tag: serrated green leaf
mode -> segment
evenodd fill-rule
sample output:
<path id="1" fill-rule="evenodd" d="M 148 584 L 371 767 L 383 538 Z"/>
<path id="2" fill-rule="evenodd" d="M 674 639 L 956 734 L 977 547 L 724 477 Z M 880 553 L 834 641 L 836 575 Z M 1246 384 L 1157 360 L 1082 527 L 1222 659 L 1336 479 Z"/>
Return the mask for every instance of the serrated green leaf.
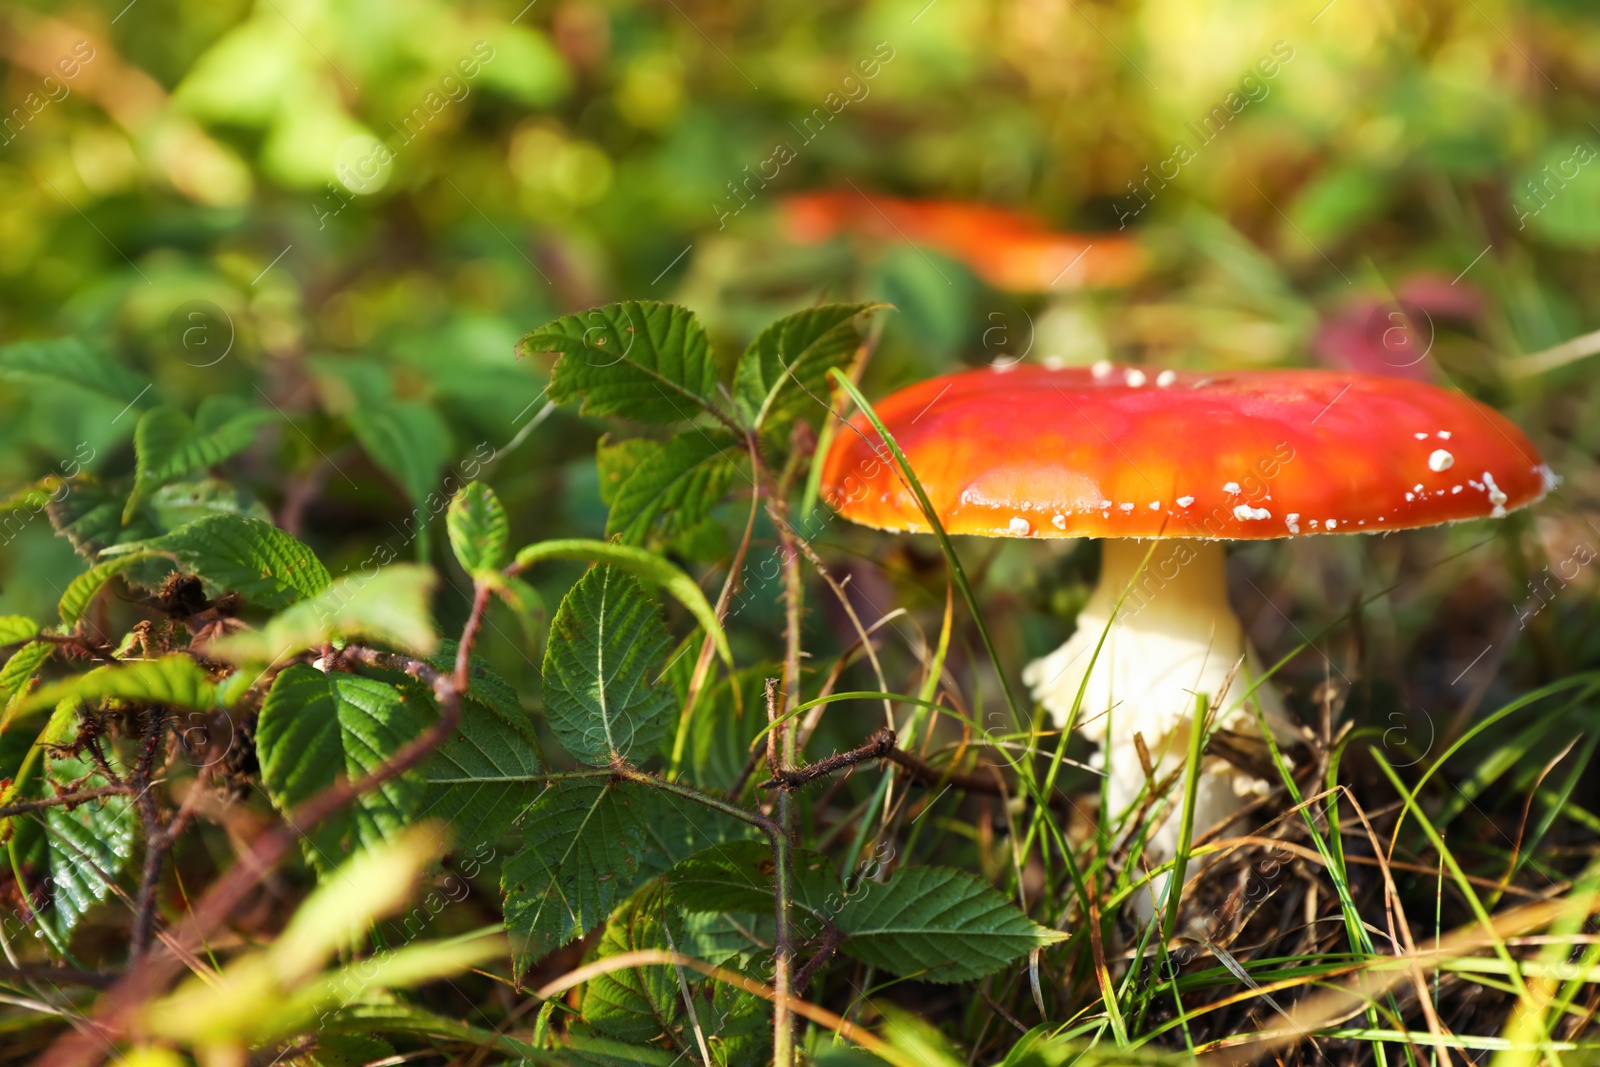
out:
<path id="1" fill-rule="evenodd" d="M 126 525 L 143 496 L 157 486 L 185 474 L 221 463 L 250 444 L 258 427 L 272 418 L 271 413 L 250 407 L 238 399 L 214 394 L 201 402 L 194 421 L 178 411 L 164 407 L 153 408 L 142 416 L 135 431 L 136 472 L 134 486 L 124 506 L 122 521 Z"/>
<path id="2" fill-rule="evenodd" d="M 825 305 L 806 309 L 777 321 L 762 331 L 742 355 L 735 371 L 734 394 L 748 423 L 767 434 L 780 434 L 799 417 L 816 423 L 826 414 L 829 370 L 849 365 L 861 343 L 858 318 L 889 305 L 878 303 Z"/>
<path id="3" fill-rule="evenodd" d="M 676 864 L 664 877 L 680 907 L 692 912 L 738 912 L 769 915 L 775 908 L 773 851 L 768 843 L 755 841 L 734 841 L 708 848 Z M 800 909 L 830 920 L 843 902 L 842 887 L 830 861 L 819 852 L 798 848 L 791 853 L 794 902 Z"/>
<path id="4" fill-rule="evenodd" d="M 389 645 L 417 655 L 430 655 L 439 644 L 430 614 L 430 599 L 437 577 L 432 569 L 414 564 L 392 564 L 369 576 L 363 572 L 344 576 L 311 599 L 300 601 L 273 618 L 260 630 L 236 632 L 219 638 L 207 644 L 207 654 L 234 663 L 271 663 L 287 655 L 320 646 L 335 638 L 358 639 Z"/>
<path id="5" fill-rule="evenodd" d="M 38 633 L 38 624 L 33 620 L 25 616 L 11 615 L 9 616 L 0 616 L 0 647 L 24 642 Z"/>
<path id="6" fill-rule="evenodd" d="M 508 516 L 493 490 L 480 482 L 473 482 L 458 492 L 451 502 L 447 514 L 447 528 L 453 551 L 464 569 L 470 574 L 498 570 L 505 562 L 510 533 Z"/>
<path id="7" fill-rule="evenodd" d="M 626 1041 L 645 1043 L 664 1038 L 680 1049 L 686 1047 L 680 1029 L 684 1021 L 684 1006 L 675 968 L 662 965 L 635 967 L 599 975 L 585 984 L 580 1007 L 584 1020 L 602 1034 Z M 643 888 L 623 903 L 607 920 L 595 954 L 598 960 L 646 949 L 669 950 L 681 939 L 681 924 L 676 937 L 669 938 L 669 923 L 674 916 L 668 906 L 669 895 L 659 883 Z"/>
<path id="8" fill-rule="evenodd" d="M 310 548 L 268 522 L 237 515 L 219 514 L 189 524 L 157 538 L 115 546 L 102 554 L 109 557 L 127 554 L 159 553 L 171 557 L 186 569 L 197 573 L 213 593 L 234 592 L 255 606 L 275 611 L 325 590 L 331 582 L 330 574 Z"/>
<path id="9" fill-rule="evenodd" d="M 73 578 L 60 600 L 58 608 L 63 625 L 70 627 L 75 626 L 84 615 L 100 590 L 116 576 L 144 563 L 162 557 L 156 552 L 135 552 L 113 557 L 93 566 Z"/>
<path id="10" fill-rule="evenodd" d="M 636 467 L 648 457 L 662 450 L 665 446 L 663 442 L 650 438 L 636 437 L 617 440 L 607 433 L 598 442 L 596 450 L 599 495 L 602 503 L 608 508 L 613 504 L 616 492 Z"/>
<path id="11" fill-rule="evenodd" d="M 279 809 L 287 812 L 340 778 L 357 779 L 372 773 L 426 727 L 426 715 L 391 685 L 355 674 L 325 673 L 305 664 L 295 664 L 278 674 L 262 706 L 257 727 L 257 754 L 267 792 Z M 426 781 L 420 769 L 413 769 L 358 797 L 352 807 L 307 830 L 304 849 L 311 865 L 326 876 L 356 845 L 368 847 L 396 838 L 415 818 L 423 803 Z"/>
<path id="12" fill-rule="evenodd" d="M 524 570 L 538 562 L 550 559 L 581 559 L 595 561 L 619 568 L 665 589 L 675 597 L 710 635 L 722 660 L 731 667 L 732 659 L 725 632 L 700 587 L 689 576 L 656 554 L 638 547 L 585 539 L 559 539 L 534 543 L 519 550 L 515 560 L 517 570 Z"/>
<path id="13" fill-rule="evenodd" d="M 613 493 L 606 531 L 608 537 L 619 536 L 625 543 L 642 544 L 654 530 L 667 540 L 700 522 L 721 499 L 736 469 L 733 458 L 741 454 L 733 435 L 720 431 L 707 432 L 691 431 L 680 434 L 658 449 L 644 454 Z"/>
<path id="14" fill-rule="evenodd" d="M 0 670 L 0 706 L 7 705 L 20 690 L 25 687 L 52 653 L 56 646 L 50 642 L 39 641 L 25 644 L 11 655 Z M 4 720 L 0 720 L 0 729 L 4 724 Z"/>
<path id="15" fill-rule="evenodd" d="M 239 487 L 215 478 L 207 478 L 193 481 L 172 481 L 153 490 L 143 501 L 159 532 L 169 532 L 185 525 L 216 514 L 239 515 L 265 521 L 271 521 L 271 514 L 261 502 Z"/>
<path id="16" fill-rule="evenodd" d="M 614 415 L 646 422 L 671 423 L 692 420 L 706 410 L 720 410 L 716 403 L 717 370 L 706 333 L 688 308 L 664 303 L 630 301 L 563 316 L 527 334 L 518 345 L 519 355 L 559 352 L 548 390 L 549 399 L 563 405 L 581 398 L 583 415 Z"/>
<path id="17" fill-rule="evenodd" d="M 469 689 L 463 702 L 460 726 L 424 766 L 428 786 L 422 817 L 448 819 L 455 829 L 454 840 L 463 844 L 497 841 L 517 818 L 527 811 L 541 791 L 545 769 L 529 720 L 519 705 L 515 691 L 490 667 L 475 657 L 471 660 Z M 432 659 L 437 668 L 453 670 L 455 642 L 444 642 L 445 647 Z"/>
<path id="18" fill-rule="evenodd" d="M 552 731 L 570 755 L 597 767 L 620 761 L 642 762 L 657 752 L 674 722 L 671 691 L 658 685 L 656 674 L 671 643 L 653 601 L 634 577 L 613 567 L 598 566 L 590 569 L 566 595 L 553 621 L 543 667 L 545 709 Z"/>
<path id="19" fill-rule="evenodd" d="M 146 387 L 145 383 L 104 352 L 90 348 L 75 337 L 17 342 L 0 348 L 0 378 L 16 381 L 67 384 L 91 391 L 123 403 L 134 402 Z"/>
<path id="20" fill-rule="evenodd" d="M 92 564 L 98 561 L 100 553 L 115 545 L 136 542 L 157 536 L 162 532 L 146 520 L 142 511 L 125 527 L 121 519 L 127 499 L 86 475 L 70 482 L 70 492 L 52 499 L 45 509 L 57 533 L 67 538 L 77 553 Z"/>
<path id="21" fill-rule="evenodd" d="M 910 867 L 900 869 L 883 884 L 867 882 L 848 898 L 834 921 L 847 934 L 842 950 L 854 958 L 897 975 L 931 982 L 953 982 L 983 977 L 1026 955 L 1029 951 L 1061 941 L 1068 935 L 1037 925 L 990 885 L 965 872 L 940 867 Z"/>
<path id="22" fill-rule="evenodd" d="M 89 701 L 112 698 L 160 703 L 194 710 L 210 710 L 218 706 L 218 689 L 195 660 L 185 655 L 171 654 L 154 659 L 112 664 L 42 686 L 19 703 L 16 715 L 55 705 L 62 700 Z"/>
<path id="23" fill-rule="evenodd" d="M 519 973 L 535 961 L 598 925 L 632 888 L 644 842 L 645 829 L 639 788 L 607 778 L 554 781 L 520 821 L 523 849 L 508 859 L 502 871 L 506 927 L 513 940 L 514 963 Z"/>
<path id="24" fill-rule="evenodd" d="M 48 852 L 56 931 L 65 941 L 94 904 L 105 900 L 133 856 L 137 819 L 129 798 L 117 796 L 84 803 L 70 810 L 64 806 L 50 807 L 43 812 Z M 46 778 L 58 787 L 90 790 L 111 784 L 88 760 L 46 753 Z M 115 753 L 107 753 L 115 770 Z M 68 742 L 76 731 L 61 739 Z"/>

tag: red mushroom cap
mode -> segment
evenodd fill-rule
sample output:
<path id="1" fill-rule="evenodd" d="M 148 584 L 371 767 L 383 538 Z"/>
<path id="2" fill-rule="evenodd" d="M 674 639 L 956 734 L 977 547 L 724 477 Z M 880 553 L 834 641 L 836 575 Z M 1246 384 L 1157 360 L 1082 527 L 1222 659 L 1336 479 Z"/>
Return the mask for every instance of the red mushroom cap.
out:
<path id="1" fill-rule="evenodd" d="M 1384 376 L 1310 370 L 1202 373 L 1117 368 L 1103 363 L 1093 368 L 1050 369 L 1036 364 L 947 375 L 903 389 L 876 405 L 876 411 L 903 450 L 948 533 L 991 536 L 1263 539 L 1324 532 L 1379 532 L 1503 514 L 1538 500 L 1554 481 L 1537 450 L 1514 423 L 1473 399 L 1437 387 Z M 836 438 L 822 471 L 825 496 L 844 517 L 871 527 L 912 532 L 930 531 L 914 497 L 898 476 L 869 421 L 858 415 Z"/>
<path id="2" fill-rule="evenodd" d="M 1110 234 L 1077 234 L 1051 231 L 1030 216 L 986 205 L 947 201 L 920 201 L 868 195 L 854 190 L 794 195 L 783 200 L 784 227 L 792 240 L 814 244 L 844 233 L 871 237 L 877 240 L 901 240 L 930 247 L 961 261 L 992 286 L 1013 292 L 1041 292 L 1095 286 L 1117 286 L 1133 282 L 1143 271 L 1144 257 L 1138 245 L 1126 236 Z"/>

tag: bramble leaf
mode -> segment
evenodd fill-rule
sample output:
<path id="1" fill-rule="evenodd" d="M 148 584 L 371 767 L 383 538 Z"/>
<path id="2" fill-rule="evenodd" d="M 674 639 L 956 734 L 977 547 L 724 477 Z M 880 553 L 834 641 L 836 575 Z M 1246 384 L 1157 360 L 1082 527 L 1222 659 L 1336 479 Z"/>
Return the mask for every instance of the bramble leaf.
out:
<path id="1" fill-rule="evenodd" d="M 716 403 L 717 369 L 705 331 L 688 308 L 656 302 L 625 301 L 558 318 L 527 334 L 518 345 L 519 355 L 559 352 L 548 390 L 549 399 L 561 405 L 582 399 L 581 414 L 614 415 L 646 422 L 671 423 L 692 420 L 704 411 L 720 411 Z"/>
<path id="2" fill-rule="evenodd" d="M 114 663 L 42 686 L 19 703 L 17 714 L 52 706 L 63 700 L 90 701 L 110 698 L 157 703 L 198 710 L 210 710 L 218 705 L 218 688 L 193 658 L 178 653 L 154 659 Z"/>
<path id="3" fill-rule="evenodd" d="M 502 872 L 506 927 L 513 940 L 514 963 L 518 971 L 596 926 L 632 888 L 646 834 L 639 789 L 609 777 L 553 782 L 519 823 L 525 847 L 507 860 Z"/>
<path id="4" fill-rule="evenodd" d="M 620 536 L 625 543 L 640 544 L 655 530 L 666 540 L 700 522 L 722 498 L 736 470 L 733 460 L 741 454 L 735 437 L 723 431 L 682 433 L 663 444 L 651 442 L 655 447 L 637 451 L 634 464 L 611 493 L 611 508 L 606 527 L 607 537 Z"/>
<path id="5" fill-rule="evenodd" d="M 883 884 L 866 882 L 848 897 L 835 922 L 847 934 L 842 951 L 856 959 L 903 977 L 935 982 L 953 982 L 983 977 L 1026 955 L 1031 950 L 1064 940 L 1068 935 L 1038 925 L 987 883 L 966 872 L 936 867 L 902 867 Z"/>
<path id="6" fill-rule="evenodd" d="M 326 589 L 332 581 L 327 570 L 311 549 L 284 531 L 259 519 L 230 514 L 217 514 L 189 524 L 160 537 L 114 546 L 101 554 L 108 559 L 124 554 L 160 553 L 175 559 L 183 567 L 198 574 L 213 592 L 236 592 L 252 605 L 275 611 Z"/>
<path id="7" fill-rule="evenodd" d="M 747 421 L 765 433 L 780 434 L 797 419 L 806 418 L 815 424 L 826 412 L 829 370 L 849 364 L 862 343 L 857 319 L 889 305 L 878 302 L 816 306 L 781 319 L 764 329 L 741 356 L 735 373 L 734 394 Z"/>
<path id="8" fill-rule="evenodd" d="M 682 996 L 674 968 L 662 965 L 635 967 L 599 975 L 585 984 L 580 1009 L 585 1020 L 601 1033 L 623 1040 L 644 1043 L 665 1037 L 677 1048 L 685 1047 L 680 1029 L 684 1019 Z M 662 884 L 652 883 L 628 898 L 607 920 L 596 953 L 598 960 L 644 949 L 669 950 L 683 939 L 680 922 L 675 937 L 668 938 L 669 923 L 676 917 L 668 906 L 668 894 Z"/>
<path id="9" fill-rule="evenodd" d="M 591 568 L 566 595 L 553 621 L 543 666 L 544 696 L 550 726 L 565 749 L 575 757 L 594 766 L 605 766 L 622 759 L 643 762 L 656 752 L 672 727 L 673 695 L 653 677 L 671 644 L 653 601 L 634 577 L 610 565 Z"/>
<path id="10" fill-rule="evenodd" d="M 109 896 L 118 878 L 131 861 L 135 845 L 137 819 L 129 797 L 111 796 L 69 808 L 60 805 L 43 811 L 57 932 L 65 941 L 89 909 Z M 93 789 L 111 785 L 90 761 L 77 757 L 47 754 L 47 779 L 60 788 Z M 108 752 L 108 759 L 116 770 L 116 755 Z M 71 735 L 58 740 L 71 741 Z"/>
<path id="11" fill-rule="evenodd" d="M 471 575 L 499 569 L 505 562 L 510 533 L 508 515 L 493 490 L 481 483 L 473 482 L 459 491 L 450 503 L 447 514 L 447 529 L 453 551 L 464 569 Z"/>
<path id="12" fill-rule="evenodd" d="M 416 701 L 409 701 L 390 684 L 350 673 L 328 673 L 297 663 L 278 674 L 262 706 L 257 727 L 257 753 L 266 790 L 276 806 L 286 812 L 341 778 L 358 779 L 372 773 L 423 730 L 426 720 Z M 358 797 L 352 807 L 308 829 L 303 842 L 308 860 L 323 876 L 332 871 L 355 845 L 368 847 L 397 837 L 415 818 L 422 805 L 426 781 L 420 769 L 413 769 Z"/>
<path id="13" fill-rule="evenodd" d="M 334 638 L 362 639 L 388 645 L 421 655 L 430 655 L 438 644 L 428 605 L 437 577 L 433 569 L 414 564 L 392 564 L 369 576 L 363 572 L 343 576 L 316 596 L 296 603 L 267 622 L 263 629 L 228 634 L 207 644 L 207 654 L 236 663 L 270 663 L 288 655 L 325 644 Z"/>
<path id="14" fill-rule="evenodd" d="M 147 386 L 117 361 L 98 349 L 92 349 L 75 337 L 16 342 L 0 348 L 0 378 L 25 382 L 47 382 L 67 384 L 91 391 L 122 403 L 134 402 Z"/>
<path id="15" fill-rule="evenodd" d="M 156 487 L 182 475 L 216 465 L 247 447 L 252 441 L 259 426 L 273 417 L 271 413 L 248 405 L 234 397 L 213 394 L 202 401 L 192 422 L 186 415 L 172 408 L 157 407 L 142 415 L 135 431 L 136 472 L 134 486 L 124 506 L 122 521 L 126 525 L 142 497 Z"/>

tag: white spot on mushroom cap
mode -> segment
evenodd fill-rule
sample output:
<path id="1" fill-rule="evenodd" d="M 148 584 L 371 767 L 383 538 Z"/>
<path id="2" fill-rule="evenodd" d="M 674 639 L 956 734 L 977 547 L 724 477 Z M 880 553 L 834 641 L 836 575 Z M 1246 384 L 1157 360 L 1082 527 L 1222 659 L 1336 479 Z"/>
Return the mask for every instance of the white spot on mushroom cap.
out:
<path id="1" fill-rule="evenodd" d="M 1147 377 L 1143 371 L 1136 369 L 1129 369 L 1125 374 L 1124 378 L 1125 382 L 1128 386 L 1137 388 L 1142 386 L 1147 382 Z"/>
<path id="2" fill-rule="evenodd" d="M 1101 499 L 1099 506 L 1103 509 L 1109 509 L 1112 505 L 1113 502 L 1108 499 Z"/>
<path id="3" fill-rule="evenodd" d="M 1504 506 L 1509 497 L 1499 488 L 1490 472 L 1484 471 L 1483 476 L 1483 481 L 1488 493 L 1489 499 L 1493 506 L 1490 517 L 1499 518 L 1504 517 L 1506 513 Z"/>
<path id="4" fill-rule="evenodd" d="M 1176 382 L 1177 376 L 1175 372 L 1169 368 L 1160 372 L 1156 379 L 1156 384 L 1160 387 L 1164 388 L 1170 386 Z"/>
<path id="5" fill-rule="evenodd" d="M 1176 503 L 1181 507 L 1186 508 L 1193 504 L 1195 498 L 1191 495 L 1186 495 L 1177 498 Z"/>
<path id="6" fill-rule="evenodd" d="M 1159 510 L 1161 501 L 1157 500 L 1155 501 L 1151 501 L 1149 505 L 1148 505 L 1151 510 Z"/>
<path id="7" fill-rule="evenodd" d="M 1338 522 L 1334 519 L 1329 519 L 1326 523 L 1326 528 L 1330 530 L 1336 529 Z"/>
<path id="8" fill-rule="evenodd" d="M 1234 481 L 1229 481 L 1223 485 L 1223 491 L 1228 494 L 1237 494 L 1241 492 L 1240 484 Z"/>
<path id="9" fill-rule="evenodd" d="M 1012 535 L 1017 536 L 1026 536 L 1030 534 L 1031 530 L 1031 523 L 1025 518 L 1018 516 L 1011 519 L 1009 525 L 1009 530 Z"/>
<path id="10" fill-rule="evenodd" d="M 1242 520 L 1263 520 L 1271 517 L 1271 512 L 1264 508 L 1253 508 L 1248 504 L 1240 504 L 1233 509 L 1236 518 Z"/>
<path id="11" fill-rule="evenodd" d="M 1417 432 L 1413 434 L 1415 439 L 1420 440 L 1426 440 L 1429 435 L 1425 432 Z"/>
<path id="12" fill-rule="evenodd" d="M 1449 451 L 1442 449 L 1437 449 L 1428 456 L 1428 465 L 1431 470 L 1437 472 L 1442 472 L 1449 469 L 1454 464 L 1454 457 Z"/>
<path id="13" fill-rule="evenodd" d="M 1440 439 L 1449 440 L 1452 436 L 1450 431 L 1441 430 L 1436 434 Z"/>
<path id="14" fill-rule="evenodd" d="M 1052 523 L 1057 529 L 1064 530 L 1066 527 L 1066 520 L 1064 515 L 1060 513 L 1056 513 L 1052 518 Z"/>
<path id="15" fill-rule="evenodd" d="M 1414 492 L 1407 491 L 1404 498 L 1408 501 L 1414 501 L 1415 497 Z"/>
<path id="16" fill-rule="evenodd" d="M 1463 491 L 1464 486 L 1458 484 L 1453 486 L 1450 491 L 1452 495 L 1458 494 Z"/>
<path id="17" fill-rule="evenodd" d="M 1135 506 L 1132 502 L 1124 502 L 1118 505 L 1120 510 L 1126 513 L 1132 512 Z"/>
<path id="18" fill-rule="evenodd" d="M 1285 518 L 1286 524 L 1288 529 L 1291 534 L 1297 534 L 1300 532 L 1299 521 L 1300 516 L 1299 513 L 1289 513 Z"/>
<path id="19" fill-rule="evenodd" d="M 1548 465 L 1540 464 L 1535 469 L 1541 476 L 1543 492 L 1549 492 L 1558 487 L 1561 481 L 1560 476 L 1556 475 Z"/>
<path id="20" fill-rule="evenodd" d="M 1102 359 L 1094 363 L 1091 367 L 1092 376 L 1097 379 L 1103 379 L 1107 377 L 1112 373 L 1114 368 L 1112 363 L 1108 360 Z"/>

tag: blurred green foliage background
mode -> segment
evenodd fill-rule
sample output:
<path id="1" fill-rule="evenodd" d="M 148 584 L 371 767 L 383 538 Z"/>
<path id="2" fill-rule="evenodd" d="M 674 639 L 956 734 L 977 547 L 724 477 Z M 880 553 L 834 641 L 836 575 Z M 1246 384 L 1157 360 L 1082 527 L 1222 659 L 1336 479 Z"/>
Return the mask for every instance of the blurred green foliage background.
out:
<path id="1" fill-rule="evenodd" d="M 277 412 L 239 467 L 274 518 L 318 546 L 337 573 L 386 539 L 403 556 L 433 552 L 431 496 L 488 476 L 515 514 L 517 542 L 605 527 L 592 458 L 599 427 L 543 408 L 544 368 L 515 359 L 515 339 L 555 314 L 625 297 L 675 300 L 693 306 L 731 354 L 770 318 L 824 298 L 893 301 L 865 382 L 868 394 L 961 364 L 1021 358 L 1211 367 L 1329 364 L 1452 382 L 1511 412 L 1536 438 L 1579 508 L 1599 489 L 1589 458 L 1600 434 L 1590 371 L 1582 362 L 1540 375 L 1516 375 L 1511 360 L 1594 328 L 1600 244 L 1600 18 L 1579 0 L 1143 0 L 908 0 L 790 5 L 695 0 L 447 4 L 436 0 L 138 0 L 10 4 L 0 18 L 0 341 L 75 335 L 124 370 L 75 386 L 14 374 L 0 385 L 0 486 L 20 486 L 75 459 L 104 476 L 129 471 L 136 413 L 161 401 L 186 409 L 221 393 Z M 853 188 L 861 194 L 967 201 L 1021 210 L 1057 229 L 1138 239 L 1150 266 L 1133 285 L 1011 294 L 986 285 L 969 266 L 898 234 L 799 244 L 787 237 L 778 210 L 788 194 Z M 45 616 L 80 563 L 42 520 L 8 524 L 0 554 L 0 610 Z M 728 551 L 723 531 L 679 542 L 679 555 L 709 563 Z M 1406 299 L 1407 359 L 1384 347 L 1396 297 Z M 1549 521 L 1576 525 L 1583 513 L 1565 507 Z"/>

